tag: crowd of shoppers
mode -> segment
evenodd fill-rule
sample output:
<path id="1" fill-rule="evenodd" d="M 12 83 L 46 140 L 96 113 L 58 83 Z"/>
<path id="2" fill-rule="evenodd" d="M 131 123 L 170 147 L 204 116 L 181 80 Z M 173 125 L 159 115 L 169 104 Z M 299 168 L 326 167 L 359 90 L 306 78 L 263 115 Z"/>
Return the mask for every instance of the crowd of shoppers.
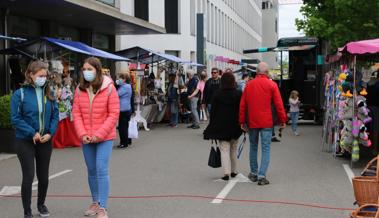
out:
<path id="1" fill-rule="evenodd" d="M 270 79 L 269 68 L 266 63 L 262 62 L 258 64 L 256 78 L 250 78 L 247 74 L 242 75 L 242 79 L 238 83 L 232 69 L 227 69 L 223 72 L 216 68 L 211 69 L 211 77 L 207 81 L 207 72 L 203 71 L 198 75 L 192 69 L 186 72 L 187 82 L 179 82 L 184 79 L 180 73 L 169 74 L 166 95 L 170 113 L 170 126 L 177 128 L 182 107 L 187 100 L 192 117 L 192 124 L 187 128 L 200 129 L 199 108 L 208 111 L 210 118 L 209 123 L 204 132 L 204 138 L 210 140 L 216 140 L 220 146 L 223 175 L 221 179 L 226 181 L 237 176 L 237 150 L 238 140 L 243 133 L 248 134 L 250 142 L 250 171 L 248 178 L 259 185 L 268 185 L 269 181 L 266 176 L 270 161 L 270 147 L 275 124 L 279 125 L 280 132 L 286 127 L 287 117 L 279 89 L 276 83 Z M 75 132 L 81 143 L 88 176 L 88 183 L 92 198 L 91 204 L 83 214 L 87 216 L 96 216 L 100 218 L 108 218 L 107 211 L 110 185 L 109 168 L 109 163 L 116 134 L 116 127 L 117 121 L 120 140 L 117 148 L 127 148 L 132 142 L 128 135 L 129 122 L 134 113 L 134 94 L 129 71 L 123 71 L 117 74 L 117 78 L 115 82 L 108 76 L 103 74 L 100 60 L 92 57 L 84 60 L 79 76 L 79 83 L 74 92 L 72 113 Z M 44 61 L 34 61 L 29 64 L 23 86 L 14 93 L 11 100 L 11 119 L 16 132 L 16 140 L 15 147 L 22 171 L 22 185 L 21 192 L 25 218 L 32 218 L 31 203 L 31 195 L 33 179 L 36 165 L 38 181 L 38 196 L 37 209 L 42 217 L 48 217 L 50 213 L 45 203 L 48 185 L 49 165 L 52 152 L 51 139 L 54 135 L 58 126 L 59 114 L 56 98 L 52 97 L 47 84 L 48 66 Z M 300 103 L 298 91 L 293 90 L 289 99 L 292 128 L 294 134 L 298 135 L 297 124 Z M 258 144 L 260 140 L 262 153 L 260 165 L 258 163 Z M 180 97 L 186 92 L 186 98 Z"/>

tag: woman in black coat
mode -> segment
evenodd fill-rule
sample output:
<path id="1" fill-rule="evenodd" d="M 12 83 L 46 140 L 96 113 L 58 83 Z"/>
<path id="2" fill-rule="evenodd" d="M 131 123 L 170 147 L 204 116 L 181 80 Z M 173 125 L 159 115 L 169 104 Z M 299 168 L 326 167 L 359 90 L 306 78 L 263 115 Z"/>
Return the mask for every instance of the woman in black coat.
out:
<path id="1" fill-rule="evenodd" d="M 236 168 L 237 166 L 237 142 L 242 133 L 239 122 L 239 111 L 240 101 L 242 93 L 237 88 L 235 78 L 232 72 L 225 72 L 221 78 L 221 88 L 215 92 L 212 102 L 212 109 L 210 115 L 210 122 L 204 132 L 204 139 L 218 140 L 220 144 L 222 166 L 224 173 L 223 180 L 229 180 L 230 176 L 234 178 L 237 174 Z"/>

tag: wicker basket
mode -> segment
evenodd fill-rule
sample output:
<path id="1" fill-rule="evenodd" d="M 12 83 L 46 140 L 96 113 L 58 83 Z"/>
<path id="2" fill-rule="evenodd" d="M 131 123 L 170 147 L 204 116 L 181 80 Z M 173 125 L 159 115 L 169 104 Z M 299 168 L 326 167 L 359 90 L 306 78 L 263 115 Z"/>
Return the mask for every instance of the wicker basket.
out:
<path id="1" fill-rule="evenodd" d="M 378 197 L 377 204 L 367 204 L 362 206 L 358 208 L 354 211 L 352 212 L 351 217 L 352 218 L 379 218 L 379 199 Z"/>
<path id="2" fill-rule="evenodd" d="M 359 206 L 366 204 L 376 204 L 378 203 L 379 191 L 379 172 L 378 174 L 379 168 L 379 161 L 376 160 L 377 165 L 376 170 L 376 175 L 374 176 L 360 176 L 354 177 L 352 181 L 353 185 L 356 202 Z M 374 160 L 369 162 L 368 166 L 372 165 L 375 159 Z"/>
<path id="3" fill-rule="evenodd" d="M 379 212 L 378 210 L 379 206 L 376 204 L 367 204 L 360 207 L 351 213 L 351 218 L 379 218 Z M 376 211 L 372 211 L 373 208 L 376 208 Z"/>
<path id="4" fill-rule="evenodd" d="M 361 176 L 374 176 L 378 175 L 378 170 L 379 164 L 378 162 L 379 156 L 373 159 L 369 162 L 361 173 Z"/>

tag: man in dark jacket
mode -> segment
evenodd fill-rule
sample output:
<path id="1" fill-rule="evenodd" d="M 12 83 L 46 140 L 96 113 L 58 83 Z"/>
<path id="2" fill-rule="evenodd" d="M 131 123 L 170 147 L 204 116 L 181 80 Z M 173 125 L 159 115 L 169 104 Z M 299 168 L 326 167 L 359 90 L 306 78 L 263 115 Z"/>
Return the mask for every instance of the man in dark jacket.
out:
<path id="1" fill-rule="evenodd" d="M 211 110 L 211 105 L 214 93 L 220 88 L 220 77 L 219 72 L 217 68 L 212 68 L 211 72 L 212 76 L 211 79 L 207 80 L 206 84 L 205 85 L 202 104 L 206 106 L 208 110 L 209 114 Z"/>
<path id="2" fill-rule="evenodd" d="M 266 185 L 270 183 L 266 178 L 266 173 L 269 165 L 270 157 L 270 149 L 272 133 L 272 129 L 274 124 L 271 106 L 273 104 L 277 113 L 277 118 L 281 129 L 285 128 L 286 124 L 287 118 L 279 89 L 276 83 L 269 78 L 269 69 L 267 63 L 262 62 L 258 65 L 256 78 L 250 81 L 246 86 L 241 99 L 239 121 L 243 130 L 249 133 L 250 145 L 250 165 L 251 171 L 248 178 L 254 182 L 258 181 L 258 185 Z M 258 140 L 259 134 L 261 135 L 262 155 L 261 165 L 259 171 L 258 170 L 257 151 L 258 153 Z"/>

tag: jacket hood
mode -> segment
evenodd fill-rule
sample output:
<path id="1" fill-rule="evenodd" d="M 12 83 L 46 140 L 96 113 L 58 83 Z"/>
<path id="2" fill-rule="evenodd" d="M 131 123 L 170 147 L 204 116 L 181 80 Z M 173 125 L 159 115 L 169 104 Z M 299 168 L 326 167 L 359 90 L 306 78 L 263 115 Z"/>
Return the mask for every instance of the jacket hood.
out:
<path id="1" fill-rule="evenodd" d="M 106 88 L 111 84 L 113 84 L 113 80 L 108 76 L 103 76 L 103 80 L 102 85 L 100 89 L 100 91 Z"/>

